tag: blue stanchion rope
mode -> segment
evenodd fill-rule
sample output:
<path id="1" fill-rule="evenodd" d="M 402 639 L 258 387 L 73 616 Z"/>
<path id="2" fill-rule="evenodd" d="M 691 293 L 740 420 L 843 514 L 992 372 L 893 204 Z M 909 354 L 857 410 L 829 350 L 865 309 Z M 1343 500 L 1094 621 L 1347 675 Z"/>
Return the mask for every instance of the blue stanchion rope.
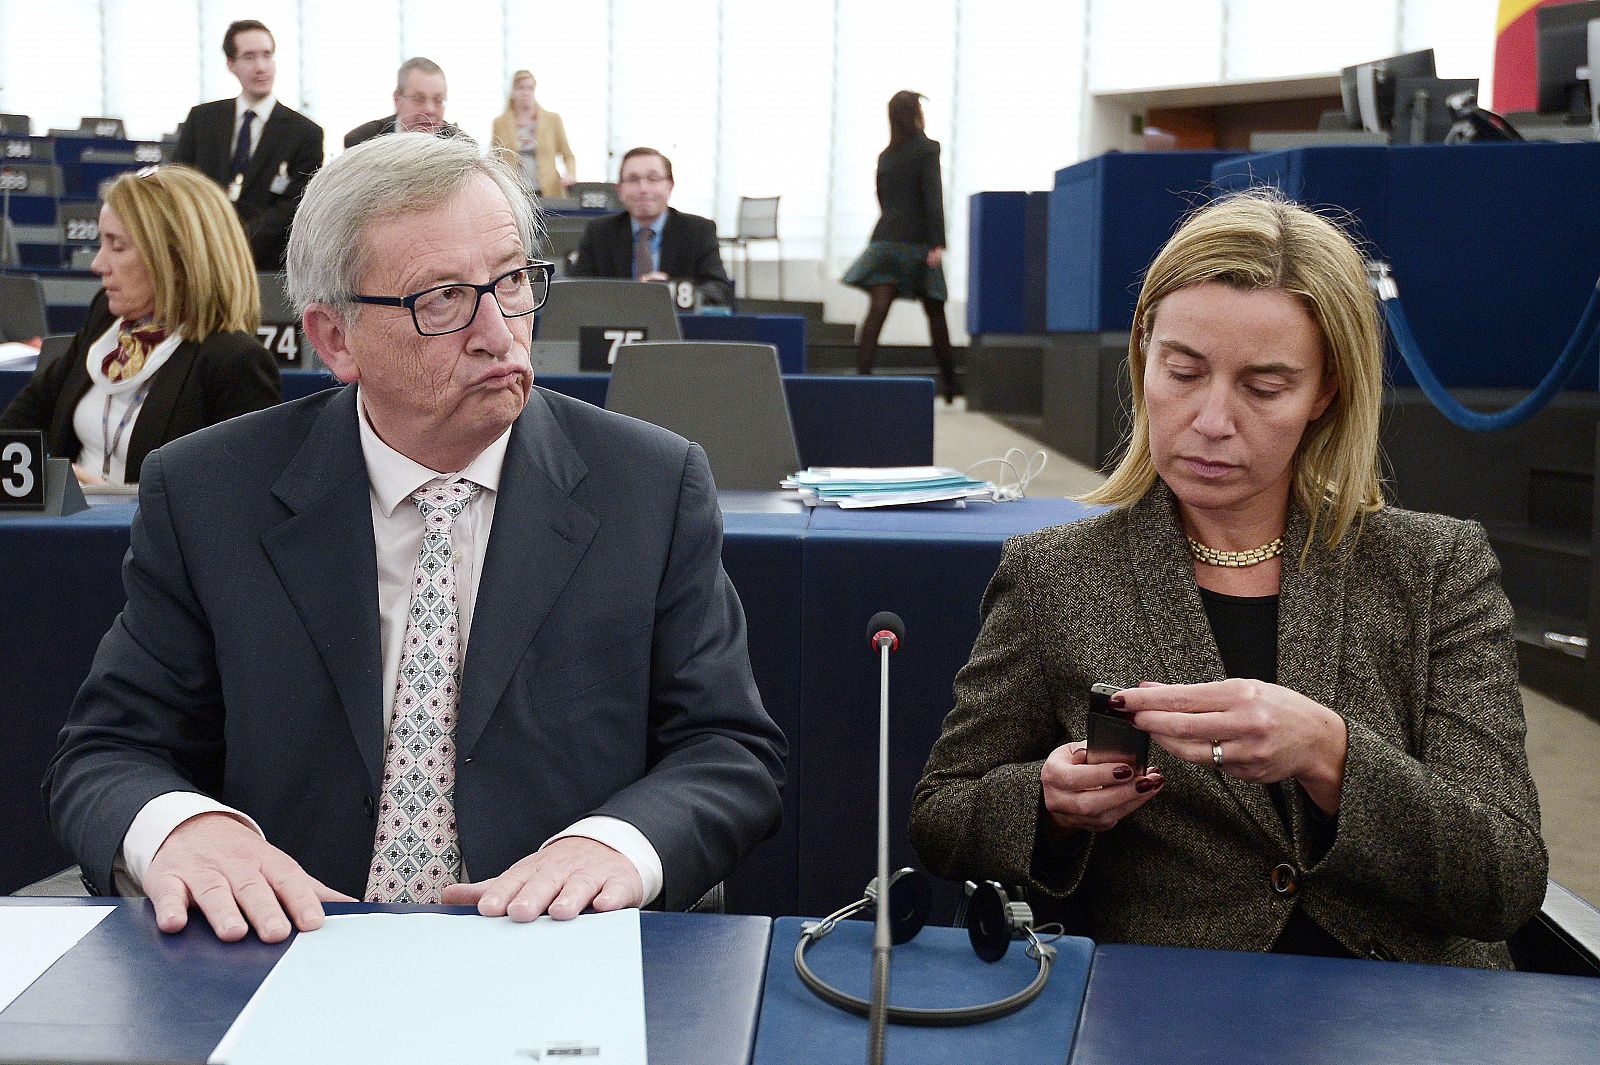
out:
<path id="1" fill-rule="evenodd" d="M 1557 393 L 1567 386 L 1584 356 L 1600 348 L 1600 282 L 1587 304 L 1576 328 L 1559 357 L 1544 378 L 1530 394 L 1511 407 L 1491 414 L 1471 410 L 1459 402 L 1440 381 L 1424 358 L 1399 299 L 1397 286 L 1385 261 L 1368 262 L 1369 282 L 1377 295 L 1392 336 L 1403 359 L 1426 396 L 1447 419 L 1461 428 L 1477 432 L 1495 431 L 1518 425 L 1543 409 Z"/>

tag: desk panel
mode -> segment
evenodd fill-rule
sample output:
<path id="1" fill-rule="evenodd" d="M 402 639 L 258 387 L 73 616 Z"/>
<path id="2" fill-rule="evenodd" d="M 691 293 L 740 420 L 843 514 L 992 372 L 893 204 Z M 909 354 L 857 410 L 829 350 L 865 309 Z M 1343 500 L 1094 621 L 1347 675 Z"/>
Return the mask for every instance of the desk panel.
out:
<path id="1" fill-rule="evenodd" d="M 952 685 L 978 634 L 980 602 L 1008 536 L 1078 519 L 1096 510 L 1064 499 L 1034 499 L 1002 504 L 973 504 L 962 510 L 849 511 L 818 507 L 805 538 L 801 734 L 791 753 L 791 767 L 803 783 L 799 814 L 800 911 L 826 913 L 858 896 L 875 870 L 877 771 L 878 662 L 868 643 L 867 620 L 879 610 L 893 610 L 906 622 L 903 649 L 891 656 L 890 845 L 893 865 L 919 865 L 907 834 L 911 795 L 952 703 Z M 955 884 L 935 883 L 935 920 L 949 920 L 957 897 Z"/>
<path id="2" fill-rule="evenodd" d="M 1284 1065 L 1289 1062 L 1323 1062 L 1340 1065 L 1525 1065 L 1592 1065 L 1600 1056 L 1600 979 L 1343 959 L 1110 945 L 1096 948 L 1071 1065 L 1128 1065 L 1128 1061 Z"/>
<path id="3" fill-rule="evenodd" d="M 158 931 L 147 899 L 116 900 L 119 906 L 0 1015 L 0 1061 L 52 1060 L 139 1061 L 153 1058 L 202 1063 L 288 945 L 264 945 L 253 937 L 236 944 L 221 943 L 197 916 L 183 932 L 169 936 Z M 770 930 L 767 918 L 642 912 L 641 937 L 648 1051 L 651 1062 L 690 1065 L 744 1065 L 751 1055 Z M 464 907 L 423 907 L 329 904 L 328 913 L 423 910 L 453 912 L 471 920 L 473 911 Z M 93 904 L 108 900 L 3 899 L 0 904 Z"/>
<path id="4" fill-rule="evenodd" d="M 981 1025 L 936 1028 L 889 1025 L 884 1055 L 889 1062 L 916 1062 L 920 1065 L 996 1063 L 1007 1065 L 1059 1065 L 1067 1060 L 1089 970 L 1092 942 L 1069 936 L 1056 941 L 1057 959 L 1040 998 L 1017 1012 Z M 756 1065 L 786 1065 L 798 1061 L 817 1065 L 856 1065 L 866 1057 L 868 1022 L 824 1003 L 801 983 L 793 967 L 793 954 L 801 929 L 801 918 L 785 917 L 774 923 L 754 1061 Z M 896 1006 L 951 1007 L 992 1002 L 1026 987 L 1037 969 L 1020 942 L 1013 942 L 1007 956 L 991 965 L 974 956 L 965 929 L 927 926 L 911 942 L 893 948 L 889 1001 Z M 843 921 L 807 954 L 808 966 L 831 985 L 863 999 L 869 995 L 873 924 L 868 920 Z M 1124 1058 L 1118 1065 L 1151 1060 L 1141 1055 Z"/>

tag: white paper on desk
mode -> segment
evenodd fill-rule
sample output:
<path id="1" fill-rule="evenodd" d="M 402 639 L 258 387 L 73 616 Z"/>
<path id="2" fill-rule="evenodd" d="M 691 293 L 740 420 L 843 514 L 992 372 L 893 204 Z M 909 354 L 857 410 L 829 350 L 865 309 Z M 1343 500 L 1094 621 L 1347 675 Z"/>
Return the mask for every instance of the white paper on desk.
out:
<path id="1" fill-rule="evenodd" d="M 638 910 L 625 910 L 557 922 L 546 917 L 527 924 L 472 915 L 424 914 L 331 915 L 320 930 L 298 936 L 210 1059 L 231 1064 L 326 1061 L 342 1065 L 465 1062 L 525 1065 L 531 1061 L 578 1061 L 586 1065 L 646 1065 L 646 1051 Z"/>
<path id="2" fill-rule="evenodd" d="M 0 957 L 5 960 L 0 969 L 0 1011 L 2 1011 L 113 910 L 115 906 L 69 906 L 0 906 Z"/>

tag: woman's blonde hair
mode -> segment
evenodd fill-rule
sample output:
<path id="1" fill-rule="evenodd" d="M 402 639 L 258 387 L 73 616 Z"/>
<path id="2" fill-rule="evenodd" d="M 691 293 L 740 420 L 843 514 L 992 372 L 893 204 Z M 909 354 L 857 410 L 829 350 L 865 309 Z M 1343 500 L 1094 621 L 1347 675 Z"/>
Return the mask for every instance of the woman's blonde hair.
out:
<path id="1" fill-rule="evenodd" d="M 514 116 L 515 112 L 514 97 L 515 87 L 518 80 L 526 78 L 534 82 L 535 90 L 537 86 L 537 80 L 530 70 L 522 69 L 515 72 L 512 76 L 505 109 L 502 115 L 509 116 Z M 535 97 L 534 107 L 538 110 L 538 105 Z"/>
<path id="2" fill-rule="evenodd" d="M 1127 357 L 1132 395 L 1132 426 L 1125 454 L 1104 485 L 1081 498 L 1084 502 L 1125 506 L 1146 495 L 1158 478 L 1151 454 L 1143 380 L 1153 323 L 1161 301 L 1169 294 L 1199 283 L 1216 282 L 1240 289 L 1276 289 L 1299 298 L 1318 325 L 1324 346 L 1324 379 L 1335 383 L 1337 392 L 1326 411 L 1308 426 L 1293 459 L 1293 492 L 1308 517 L 1307 551 L 1320 529 L 1323 545 L 1332 552 L 1363 516 L 1383 506 L 1378 458 L 1379 423 L 1383 380 L 1383 335 L 1376 301 L 1367 284 L 1363 258 L 1349 236 L 1334 222 L 1284 198 L 1278 190 L 1257 188 L 1228 196 L 1193 212 L 1159 252 L 1145 276 L 1135 310 Z"/>
<path id="3" fill-rule="evenodd" d="M 260 298 L 257 274 L 246 237 L 233 208 L 219 187 L 199 171 L 180 165 L 169 165 L 123 174 L 109 182 L 102 191 L 102 200 L 123 224 L 150 277 L 155 294 L 155 320 L 191 341 L 202 341 L 221 331 L 255 332 L 260 320 Z"/>

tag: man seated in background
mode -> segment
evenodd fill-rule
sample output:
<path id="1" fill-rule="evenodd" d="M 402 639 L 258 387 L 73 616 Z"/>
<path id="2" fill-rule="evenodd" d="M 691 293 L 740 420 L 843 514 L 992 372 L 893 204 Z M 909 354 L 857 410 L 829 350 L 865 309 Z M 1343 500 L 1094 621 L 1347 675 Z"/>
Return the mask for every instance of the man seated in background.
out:
<path id="1" fill-rule="evenodd" d="M 394 114 L 358 125 L 344 136 L 344 147 L 349 148 L 379 136 L 395 132 L 421 132 L 453 137 L 461 132 L 457 126 L 445 121 L 444 112 L 447 100 L 447 83 L 442 67 L 430 60 L 421 56 L 408 59 L 398 68 L 396 88 L 393 95 Z"/>
<path id="2" fill-rule="evenodd" d="M 618 193 L 625 211 L 591 221 L 585 229 L 570 276 L 658 281 L 692 281 L 703 304 L 726 306 L 732 303 L 733 287 L 721 260 L 715 224 L 711 219 L 678 211 L 667 205 L 674 187 L 672 162 L 660 152 L 647 147 L 634 147 L 624 155 L 619 172 Z"/>
<path id="3" fill-rule="evenodd" d="M 164 931 L 181 930 L 195 905 L 225 941 L 254 930 L 269 943 L 321 924 L 323 900 L 467 904 L 521 921 L 651 904 L 686 909 L 778 827 L 785 743 L 753 684 L 741 604 L 721 563 L 722 517 L 705 452 L 666 430 L 531 386 L 532 317 L 547 293 L 548 265 L 529 258 L 537 230 L 532 199 L 516 172 L 466 139 L 400 133 L 345 152 L 311 181 L 289 242 L 288 287 L 308 337 L 343 387 L 237 419 L 159 449 L 145 461 L 125 577 L 128 598 L 72 707 L 44 785 L 52 826 L 98 892 L 143 888 Z"/>
<path id="4" fill-rule="evenodd" d="M 276 99 L 274 92 L 276 69 L 275 38 L 259 20 L 238 20 L 229 25 L 222 41 L 228 67 L 241 86 L 240 96 L 195 105 L 183 123 L 173 161 L 194 166 L 224 188 L 243 225 L 258 271 L 281 270 L 290 227 L 308 178 L 323 164 L 324 131 L 319 125 Z"/>

